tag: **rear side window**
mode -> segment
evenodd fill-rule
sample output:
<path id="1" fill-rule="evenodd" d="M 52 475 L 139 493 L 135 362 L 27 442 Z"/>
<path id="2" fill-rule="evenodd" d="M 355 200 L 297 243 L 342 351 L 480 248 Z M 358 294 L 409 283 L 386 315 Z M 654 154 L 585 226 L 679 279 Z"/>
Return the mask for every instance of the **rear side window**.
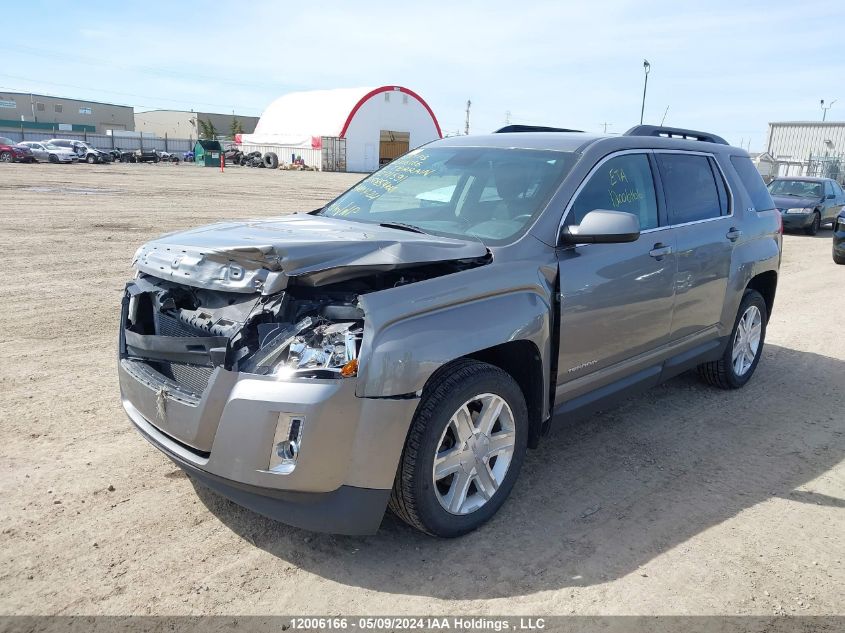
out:
<path id="1" fill-rule="evenodd" d="M 730 160 L 738 174 L 743 185 L 749 195 L 753 206 L 756 211 L 762 211 L 775 208 L 768 189 L 765 185 L 759 172 L 758 172 L 750 158 L 743 156 L 731 156 Z"/>
<path id="2" fill-rule="evenodd" d="M 700 155 L 668 154 L 660 153 L 656 155 L 666 196 L 670 224 L 679 224 L 719 217 L 722 215 L 722 204 L 719 191 L 708 158 Z"/>
<path id="3" fill-rule="evenodd" d="M 639 218 L 641 230 L 656 228 L 658 224 L 657 205 L 653 177 L 647 154 L 626 154 L 612 158 L 601 165 L 585 185 L 575 200 L 567 218 L 567 225 L 578 225 L 586 214 L 597 209 L 620 211 L 631 213 Z"/>

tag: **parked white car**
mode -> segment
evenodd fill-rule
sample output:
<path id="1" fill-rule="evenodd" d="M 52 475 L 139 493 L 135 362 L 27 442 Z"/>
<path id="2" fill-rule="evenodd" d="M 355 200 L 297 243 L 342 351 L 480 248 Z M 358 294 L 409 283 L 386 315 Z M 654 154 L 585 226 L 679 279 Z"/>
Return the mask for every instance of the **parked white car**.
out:
<path id="1" fill-rule="evenodd" d="M 37 161 L 48 161 L 54 163 L 75 163 L 79 161 L 79 157 L 72 149 L 58 146 L 48 143 L 30 141 L 26 141 L 19 144 L 29 147 Z"/>

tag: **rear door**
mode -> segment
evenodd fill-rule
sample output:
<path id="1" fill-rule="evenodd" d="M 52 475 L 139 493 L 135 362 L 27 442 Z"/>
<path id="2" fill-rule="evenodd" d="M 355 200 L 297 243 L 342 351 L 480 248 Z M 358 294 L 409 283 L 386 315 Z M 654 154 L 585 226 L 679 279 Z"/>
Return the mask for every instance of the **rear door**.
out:
<path id="1" fill-rule="evenodd" d="M 671 336 L 673 341 L 689 338 L 691 344 L 714 335 L 721 321 L 734 245 L 743 239 L 738 218 L 734 216 L 730 193 L 723 175 L 713 157 L 703 153 L 660 150 L 655 153 L 663 188 L 669 221 L 675 232 L 677 255 L 677 269 L 675 277 L 675 298 Z"/>
<path id="2" fill-rule="evenodd" d="M 833 181 L 827 179 L 824 183 L 824 206 L 822 216 L 822 223 L 832 221 L 838 214 L 839 207 L 837 197 L 833 187 Z"/>
<path id="3" fill-rule="evenodd" d="M 598 163 L 579 190 L 564 217 L 564 224 L 577 225 L 588 211 L 603 209 L 633 213 L 640 219 L 641 235 L 635 242 L 614 244 L 588 244 L 558 248 L 558 258 L 560 285 L 559 312 L 560 340 L 558 362 L 556 400 L 560 405 L 601 388 L 610 385 L 635 374 L 656 378 L 670 332 L 676 267 L 673 236 L 659 203 L 651 153 L 637 150 L 618 153 Z"/>
<path id="4" fill-rule="evenodd" d="M 845 208 L 845 192 L 837 182 L 833 181 L 832 186 L 834 192 L 835 198 L 835 206 L 834 213 L 833 217 L 836 218 L 843 208 Z"/>

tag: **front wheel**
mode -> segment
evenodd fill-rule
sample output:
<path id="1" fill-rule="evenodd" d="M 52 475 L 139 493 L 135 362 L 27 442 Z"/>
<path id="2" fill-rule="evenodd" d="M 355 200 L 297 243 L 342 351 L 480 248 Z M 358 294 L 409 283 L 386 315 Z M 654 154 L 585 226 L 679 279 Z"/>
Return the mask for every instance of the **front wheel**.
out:
<path id="1" fill-rule="evenodd" d="M 820 228 L 821 222 L 820 216 L 818 212 L 814 212 L 813 220 L 810 226 L 804 229 L 805 234 L 812 236 L 815 236 L 818 232 Z"/>
<path id="2" fill-rule="evenodd" d="M 711 385 L 725 389 L 737 389 L 743 387 L 751 378 L 761 357 L 765 338 L 767 319 L 767 306 L 761 294 L 754 290 L 746 290 L 739 308 L 737 318 L 724 354 L 719 360 L 702 364 L 698 368 L 700 376 Z"/>
<path id="3" fill-rule="evenodd" d="M 477 529 L 496 513 L 509 495 L 523 462 L 527 445 L 528 418 L 525 400 L 520 387 L 509 374 L 494 366 L 476 361 L 463 361 L 442 372 L 424 392 L 410 429 L 401 458 L 390 501 L 390 509 L 409 525 L 429 534 L 442 537 L 456 537 Z"/>
<path id="4" fill-rule="evenodd" d="M 0 162 L 12 162 L 12 156 L 10 152 L 6 151 L 5 151 L 1 153 L 0 154 Z"/>

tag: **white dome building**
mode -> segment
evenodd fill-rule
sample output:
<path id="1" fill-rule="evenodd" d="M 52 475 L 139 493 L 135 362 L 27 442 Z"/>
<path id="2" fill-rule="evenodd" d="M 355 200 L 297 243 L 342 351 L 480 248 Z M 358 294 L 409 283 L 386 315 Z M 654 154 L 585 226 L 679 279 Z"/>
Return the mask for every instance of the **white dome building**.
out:
<path id="1" fill-rule="evenodd" d="M 383 86 L 375 89 L 360 88 L 325 90 L 291 93 L 276 99 L 263 113 L 253 134 L 239 135 L 243 151 L 275 151 L 281 161 L 291 162 L 292 157 L 301 157 L 306 164 L 328 170 L 369 172 L 413 148 L 442 137 L 440 126 L 431 108 L 418 94 L 407 88 L 399 86 Z"/>

